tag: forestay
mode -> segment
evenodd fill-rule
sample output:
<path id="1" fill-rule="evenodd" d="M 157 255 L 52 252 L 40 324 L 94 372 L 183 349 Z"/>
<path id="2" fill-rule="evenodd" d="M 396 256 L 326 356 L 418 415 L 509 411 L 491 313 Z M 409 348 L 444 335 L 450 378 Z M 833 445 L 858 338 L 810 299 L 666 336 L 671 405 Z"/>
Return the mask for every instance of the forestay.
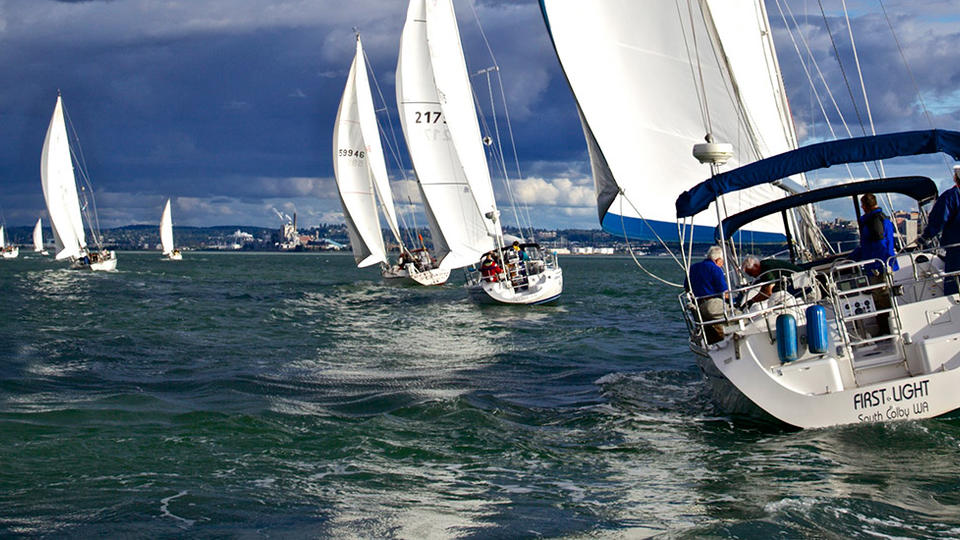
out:
<path id="1" fill-rule="evenodd" d="M 541 5 L 557 54 L 577 102 L 590 152 L 600 220 L 604 230 L 637 238 L 652 238 L 654 230 L 667 240 L 678 238 L 672 204 L 678 194 L 709 175 L 708 167 L 700 164 L 691 156 L 693 145 L 703 142 L 709 126 L 715 141 L 734 145 L 734 157 L 724 168 L 733 168 L 797 146 L 762 2 L 757 0 L 709 0 L 685 3 L 663 1 L 633 2 L 594 0 L 586 10 L 582 4 L 561 0 L 541 0 Z M 724 199 L 721 213 L 730 214 L 784 195 L 782 191 L 771 186 L 762 186 Z M 758 235 L 754 238 L 761 241 L 782 238 L 782 223 L 775 218 L 757 224 Z M 698 220 L 697 237 L 711 242 L 716 218 L 715 214 Z"/>
<path id="2" fill-rule="evenodd" d="M 57 249 L 56 260 L 82 256 L 86 246 L 82 217 L 63 113 L 61 97 L 58 95 L 54 111 L 45 137 L 41 159 L 41 177 L 43 193 L 45 199 Z"/>
<path id="3" fill-rule="evenodd" d="M 334 171 L 354 256 L 359 268 L 387 261 L 386 255 L 377 212 L 371 171 L 362 130 L 357 100 L 357 71 L 366 69 L 363 60 L 360 46 L 351 65 L 343 95 L 339 107 L 333 134 Z"/>

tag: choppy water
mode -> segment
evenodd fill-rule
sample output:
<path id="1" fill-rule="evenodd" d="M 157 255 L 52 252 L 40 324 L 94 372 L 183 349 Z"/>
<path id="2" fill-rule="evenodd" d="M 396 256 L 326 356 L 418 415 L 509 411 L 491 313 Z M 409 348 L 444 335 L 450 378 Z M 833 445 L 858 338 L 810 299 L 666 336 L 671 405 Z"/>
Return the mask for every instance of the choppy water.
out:
<path id="1" fill-rule="evenodd" d="M 356 270 L 348 256 L 187 253 L 182 263 L 163 262 L 155 253 L 122 253 L 117 274 L 69 272 L 53 261 L 25 258 L 0 263 L 0 535 L 180 537 L 393 537 L 400 538 L 647 537 L 960 537 L 960 419 L 802 431 L 735 425 L 712 409 L 685 343 L 674 291 L 645 279 L 625 258 L 563 258 L 566 290 L 559 305 L 530 308 L 478 307 L 468 301 L 458 274 L 446 287 L 430 289 L 384 286 L 375 270 Z M 669 274 L 666 260 L 647 260 L 651 266 Z"/>

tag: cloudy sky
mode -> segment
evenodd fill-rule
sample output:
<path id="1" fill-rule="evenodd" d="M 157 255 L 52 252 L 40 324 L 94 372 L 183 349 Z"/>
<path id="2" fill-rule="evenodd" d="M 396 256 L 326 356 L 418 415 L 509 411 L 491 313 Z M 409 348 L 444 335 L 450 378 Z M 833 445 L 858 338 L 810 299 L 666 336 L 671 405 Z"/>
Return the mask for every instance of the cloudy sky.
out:
<path id="1" fill-rule="evenodd" d="M 158 222 L 163 201 L 172 196 L 176 225 L 279 225 L 274 209 L 298 213 L 301 226 L 342 221 L 332 175 L 331 129 L 353 52 L 353 27 L 360 31 L 376 77 L 394 116 L 396 54 L 407 3 L 399 0 L 0 0 L 0 207 L 7 225 L 28 225 L 45 212 L 39 177 L 39 153 L 58 89 L 62 92 L 69 116 L 80 137 L 104 226 Z M 572 100 L 534 0 L 455 0 L 471 72 L 492 65 L 477 32 L 474 8 L 501 66 L 524 178 L 512 186 L 538 227 L 598 227 L 586 151 Z M 846 0 L 878 131 L 928 128 L 912 80 L 916 81 L 935 127 L 960 128 L 960 9 L 955 0 L 883 0 L 913 75 L 905 69 L 878 0 Z M 796 123 L 806 142 L 830 138 L 779 12 L 786 0 L 766 2 Z M 788 20 L 796 19 L 848 119 L 856 121 L 816 0 L 789 0 Z M 853 69 L 839 0 L 823 0 L 831 30 L 848 68 Z M 947 180 L 947 167 L 942 158 L 908 162 L 939 181 Z M 909 171 L 904 163 L 894 163 L 887 174 Z M 404 174 L 391 162 L 391 177 L 399 181 Z"/>

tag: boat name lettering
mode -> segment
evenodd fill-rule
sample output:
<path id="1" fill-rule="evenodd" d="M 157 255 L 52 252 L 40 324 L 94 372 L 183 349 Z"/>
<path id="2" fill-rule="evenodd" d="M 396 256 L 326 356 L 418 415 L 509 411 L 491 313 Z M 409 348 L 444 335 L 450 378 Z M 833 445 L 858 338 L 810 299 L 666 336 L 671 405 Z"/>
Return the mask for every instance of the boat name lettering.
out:
<path id="1" fill-rule="evenodd" d="M 930 411 L 929 403 L 926 401 L 920 401 L 912 404 L 912 407 L 904 407 L 892 405 L 882 412 L 876 411 L 866 414 L 862 413 L 858 415 L 858 421 L 862 423 L 867 422 L 877 422 L 885 420 L 899 420 L 908 419 L 913 415 L 919 416 Z"/>
<path id="2" fill-rule="evenodd" d="M 884 405 L 890 402 L 898 402 L 920 398 L 928 396 L 928 384 L 929 380 L 921 380 L 923 381 L 910 382 L 889 387 L 856 393 L 853 397 L 853 405 L 855 410 L 870 408 Z"/>

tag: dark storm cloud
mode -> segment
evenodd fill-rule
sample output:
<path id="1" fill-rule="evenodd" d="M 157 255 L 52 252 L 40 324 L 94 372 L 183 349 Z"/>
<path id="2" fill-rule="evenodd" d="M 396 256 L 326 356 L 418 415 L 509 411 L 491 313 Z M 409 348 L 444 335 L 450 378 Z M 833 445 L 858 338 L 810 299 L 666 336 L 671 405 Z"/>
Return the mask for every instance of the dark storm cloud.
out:
<path id="1" fill-rule="evenodd" d="M 406 3 L 398 0 L 320 0 L 66 1 L 6 0 L 0 3 L 0 184 L 7 223 L 29 225 L 44 208 L 38 179 L 40 148 L 58 88 L 79 135 L 107 225 L 156 221 L 162 201 L 172 195 L 178 224 L 274 224 L 273 207 L 294 209 L 309 219 L 335 219 L 340 209 L 332 181 L 331 129 L 354 47 L 353 27 L 360 30 L 375 77 L 394 116 L 394 69 Z M 477 0 L 475 7 L 501 70 L 525 181 L 521 183 L 524 202 L 536 206 L 537 226 L 597 226 L 589 198 L 589 164 L 573 102 L 534 0 Z M 954 60 L 958 18 L 953 1 L 912 2 L 887 0 L 886 4 L 908 60 L 939 127 L 956 127 L 960 70 Z M 907 76 L 875 2 L 848 0 L 878 131 L 926 126 Z M 815 115 L 803 75 L 773 1 L 767 1 L 793 111 L 805 139 L 827 137 L 822 120 Z M 856 119 L 818 12 L 797 13 L 833 88 L 849 121 Z M 469 68 L 474 73 L 492 65 L 469 2 L 455 0 Z M 825 1 L 833 33 L 841 50 L 849 50 L 844 24 L 838 17 L 838 1 Z M 472 78 L 485 104 L 486 78 Z M 394 180 L 402 179 L 397 163 L 388 158 Z M 496 182 L 499 200 L 507 201 L 502 182 Z M 399 153 L 410 178 L 408 158 Z"/>
<path id="2" fill-rule="evenodd" d="M 80 140 L 99 199 L 100 212 L 109 225 L 153 220 L 166 195 L 234 206 L 234 212 L 211 212 L 211 219 L 228 215 L 233 222 L 273 223 L 269 207 L 294 199 L 306 214 L 331 216 L 339 209 L 332 178 L 330 139 L 336 110 L 354 48 L 353 28 L 360 29 L 376 78 L 394 115 L 394 68 L 406 4 L 392 0 L 343 2 L 227 0 L 158 3 L 144 0 L 117 2 L 43 2 L 12 0 L 0 14 L 0 61 L 6 68 L 0 74 L 0 176 L 8 222 L 30 223 L 43 207 L 38 177 L 40 148 L 58 88 Z M 584 159 L 582 139 L 567 89 L 555 60 L 535 2 L 483 2 L 476 7 L 501 66 L 521 160 Z M 491 66 L 468 3 L 456 2 L 471 70 Z M 191 204 L 184 212 L 211 210 L 207 204 Z M 181 219 L 203 219 L 180 212 Z"/>

